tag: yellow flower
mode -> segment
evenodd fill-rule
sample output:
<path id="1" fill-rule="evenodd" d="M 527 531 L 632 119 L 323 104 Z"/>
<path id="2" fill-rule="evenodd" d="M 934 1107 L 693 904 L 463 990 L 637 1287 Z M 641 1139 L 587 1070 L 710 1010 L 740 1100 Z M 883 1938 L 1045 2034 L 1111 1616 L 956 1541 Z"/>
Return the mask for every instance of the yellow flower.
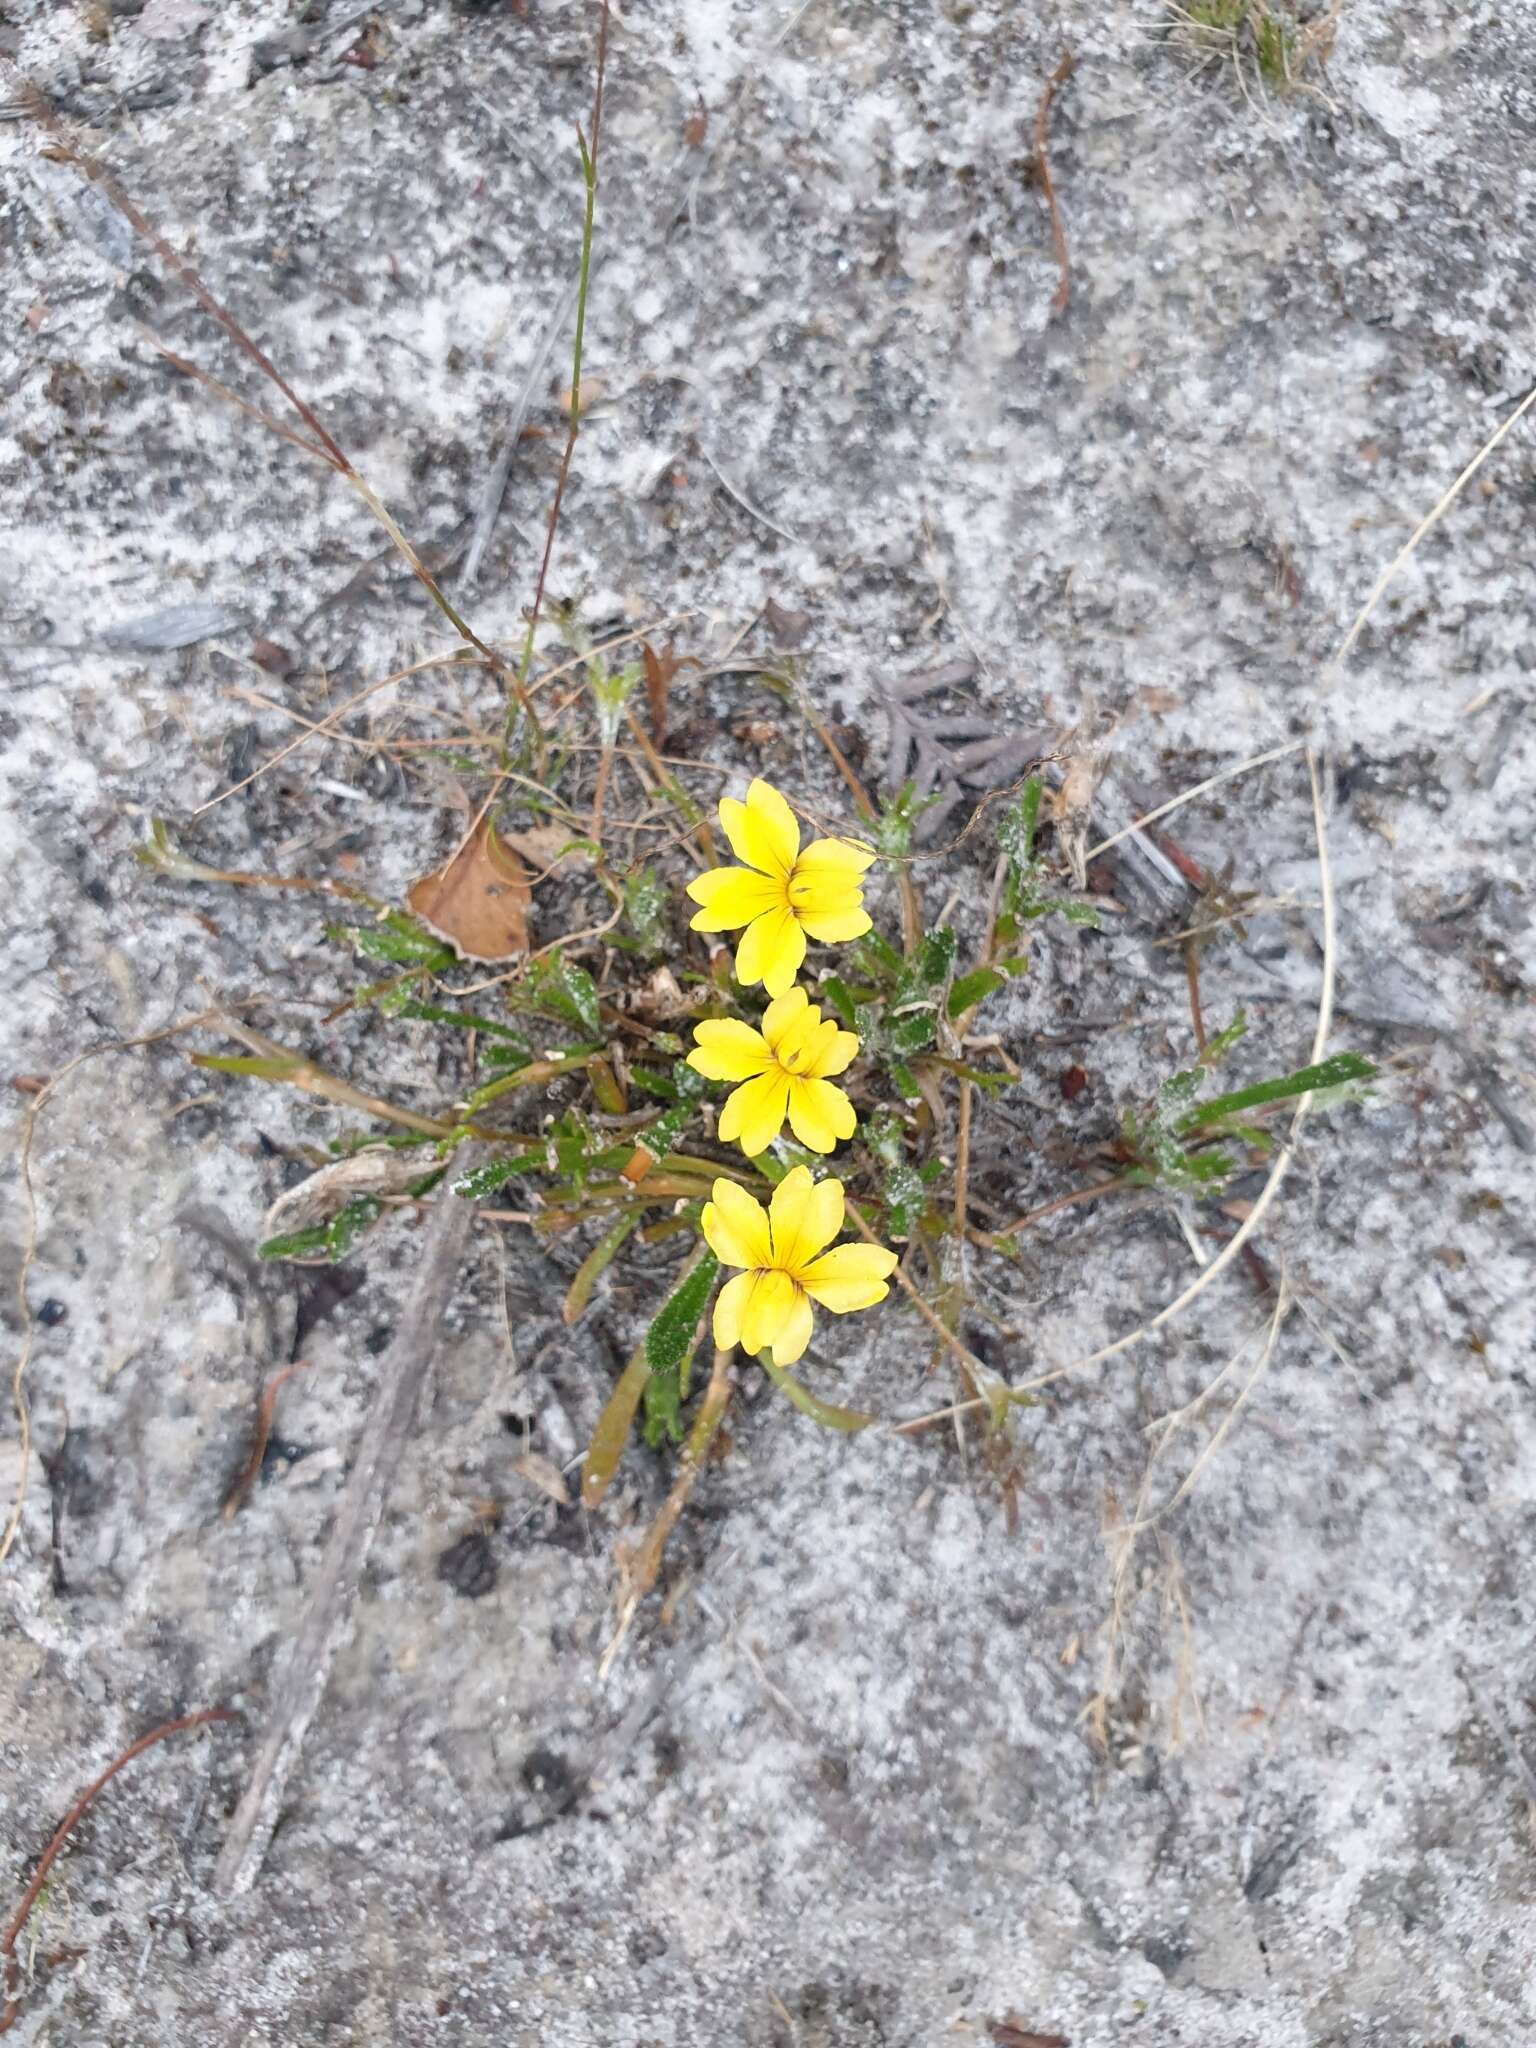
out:
<path id="1" fill-rule="evenodd" d="M 764 1014 L 761 1031 L 735 1020 L 708 1020 L 695 1026 L 696 1050 L 689 1055 L 688 1064 L 707 1078 L 741 1083 L 726 1100 L 719 1121 L 719 1137 L 726 1142 L 738 1142 L 748 1158 L 760 1153 L 781 1134 L 786 1117 L 796 1138 L 813 1151 L 829 1153 L 856 1130 L 856 1115 L 847 1094 L 826 1077 L 843 1073 L 860 1050 L 858 1036 L 839 1027 L 835 1017 L 823 1020 L 821 1011 L 798 986 L 773 1001 Z"/>
<path id="2" fill-rule="evenodd" d="M 799 829 L 784 796 L 762 780 L 752 781 L 745 804 L 727 797 L 719 803 L 720 822 L 734 851 L 745 866 L 710 869 L 688 885 L 688 893 L 701 907 L 690 928 L 713 933 L 746 927 L 736 954 L 736 975 L 743 984 L 762 983 L 770 997 L 782 996 L 791 987 L 805 955 L 807 937 L 829 944 L 857 938 L 872 928 L 863 906 L 861 879 L 875 857 L 873 848 L 851 840 L 827 838 L 813 841 L 801 851 Z"/>
<path id="3" fill-rule="evenodd" d="M 843 1225 L 844 1190 L 836 1178 L 813 1182 L 809 1170 L 802 1165 L 789 1172 L 774 1191 L 767 1211 L 735 1182 L 718 1179 L 700 1220 L 707 1243 L 724 1265 L 746 1268 L 723 1287 L 714 1308 L 713 1333 L 717 1348 L 728 1350 L 737 1344 L 753 1355 L 770 1346 L 774 1364 L 788 1367 L 801 1357 L 812 1335 L 812 1301 L 840 1315 L 873 1305 L 887 1297 L 886 1279 L 899 1262 L 886 1248 L 850 1243 L 827 1249 Z"/>

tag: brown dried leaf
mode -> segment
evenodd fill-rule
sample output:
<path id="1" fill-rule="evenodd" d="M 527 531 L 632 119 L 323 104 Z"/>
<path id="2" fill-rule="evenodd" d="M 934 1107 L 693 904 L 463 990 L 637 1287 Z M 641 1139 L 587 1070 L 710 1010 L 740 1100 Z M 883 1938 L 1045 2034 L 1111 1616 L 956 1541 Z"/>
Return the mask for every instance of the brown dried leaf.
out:
<path id="1" fill-rule="evenodd" d="M 421 1161 L 415 1154 L 389 1150 L 365 1150 L 339 1161 L 328 1164 L 279 1196 L 266 1214 L 261 1233 L 264 1239 L 311 1227 L 328 1220 L 350 1201 L 361 1195 L 375 1196 L 399 1193 L 421 1176 Z"/>
<path id="2" fill-rule="evenodd" d="M 1056 2034 L 1045 2034 L 1033 2029 L 1020 2020 L 1016 2014 L 1011 2013 L 1003 2019 L 985 2022 L 994 2048 L 1070 2048 L 1069 2038 Z"/>
<path id="3" fill-rule="evenodd" d="M 652 738 L 658 750 L 665 749 L 668 726 L 668 695 L 670 682 L 682 664 L 674 649 L 674 643 L 669 640 L 664 651 L 659 655 L 647 640 L 642 642 L 641 649 L 648 709 Z"/>
<path id="4" fill-rule="evenodd" d="M 296 657 L 285 647 L 267 638 L 259 638 L 251 646 L 251 659 L 266 672 L 278 678 L 283 678 L 293 672 L 297 665 Z"/>
<path id="5" fill-rule="evenodd" d="M 559 1467 L 539 1453 L 531 1452 L 522 1455 L 514 1461 L 513 1470 L 560 1506 L 569 1506 L 571 1497 L 568 1486 Z"/>
<path id="6" fill-rule="evenodd" d="M 494 964 L 527 953 L 530 946 L 528 917 L 532 895 L 522 861 L 498 836 L 489 818 L 484 818 L 443 868 L 415 882 L 406 895 L 410 912 L 458 952 L 462 959 Z"/>
<path id="7" fill-rule="evenodd" d="M 802 644 L 810 632 L 813 622 L 812 614 L 807 611 L 800 611 L 780 605 L 774 597 L 769 597 L 764 607 L 764 623 L 777 645 L 784 648 L 796 648 Z"/>
<path id="8" fill-rule="evenodd" d="M 684 992 L 671 968 L 664 965 L 656 967 L 644 984 L 629 992 L 624 1005 L 631 1013 L 658 1020 L 670 1019 L 693 1013 L 698 1005 L 698 997 Z"/>
<path id="9" fill-rule="evenodd" d="M 577 828 L 556 823 L 546 823 L 502 835 L 504 845 L 512 848 L 528 862 L 534 871 L 533 880 L 567 872 L 577 864 L 590 863 L 592 856 L 582 848 L 572 846 L 572 841 L 581 836 Z"/>

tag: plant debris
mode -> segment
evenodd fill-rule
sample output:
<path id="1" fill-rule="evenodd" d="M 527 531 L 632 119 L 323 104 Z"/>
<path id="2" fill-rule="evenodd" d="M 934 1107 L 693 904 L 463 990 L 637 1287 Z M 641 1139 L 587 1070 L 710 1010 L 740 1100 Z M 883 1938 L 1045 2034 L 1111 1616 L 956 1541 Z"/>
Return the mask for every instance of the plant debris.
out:
<path id="1" fill-rule="evenodd" d="M 968 792 L 982 793 L 1006 787 L 1046 750 L 1041 736 L 1010 733 L 991 718 L 963 711 L 925 711 L 914 708 L 937 693 L 963 692 L 976 678 L 976 663 L 964 656 L 939 668 L 881 686 L 890 722 L 883 786 L 890 796 L 909 784 L 922 809 L 913 835 L 919 844 L 931 841 Z"/>
<path id="2" fill-rule="evenodd" d="M 526 870 L 516 853 L 500 838 L 491 819 L 486 815 L 443 867 L 413 884 L 406 894 L 411 913 L 465 960 L 493 965 L 526 954 L 530 948 L 529 921 L 531 893 Z"/>

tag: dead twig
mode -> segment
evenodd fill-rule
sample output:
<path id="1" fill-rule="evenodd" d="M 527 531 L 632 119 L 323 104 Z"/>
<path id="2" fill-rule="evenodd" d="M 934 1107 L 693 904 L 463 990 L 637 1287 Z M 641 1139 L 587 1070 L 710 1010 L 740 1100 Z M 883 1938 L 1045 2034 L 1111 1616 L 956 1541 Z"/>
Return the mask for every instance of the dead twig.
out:
<path id="1" fill-rule="evenodd" d="M 1070 296 L 1070 273 L 1068 247 L 1063 221 L 1049 165 L 1047 145 L 1049 120 L 1054 98 L 1075 72 L 1076 60 L 1070 51 L 1065 53 L 1044 87 L 1036 116 L 1034 132 L 1034 169 L 1048 206 L 1054 248 L 1061 278 L 1052 301 L 1053 317 L 1065 312 Z"/>
<path id="2" fill-rule="evenodd" d="M 421 1249 L 414 1292 L 379 1368 L 375 1397 L 307 1608 L 274 1691 L 268 1728 L 215 1870 L 214 1889 L 224 1897 L 249 1887 L 274 1829 L 282 1799 L 351 1619 L 359 1583 L 386 1494 L 413 1425 L 422 1383 L 430 1366 L 461 1262 L 475 1206 L 446 1187 L 436 1200 Z M 467 1145 L 456 1157 L 461 1172 L 469 1172 L 487 1156 L 483 1147 Z"/>
<path id="3" fill-rule="evenodd" d="M 21 2016 L 22 2000 L 18 1990 L 19 1967 L 14 1950 L 48 1879 L 49 1872 L 71 1833 L 109 1781 L 139 1755 L 171 1736 L 197 1727 L 240 1718 L 233 1709 L 220 1707 L 203 1710 L 161 1724 L 131 1744 L 81 1792 L 50 1839 L 17 1908 L 0 1939 L 0 1956 L 3 1960 L 5 2005 L 0 2014 L 0 2034 L 7 2033 Z"/>

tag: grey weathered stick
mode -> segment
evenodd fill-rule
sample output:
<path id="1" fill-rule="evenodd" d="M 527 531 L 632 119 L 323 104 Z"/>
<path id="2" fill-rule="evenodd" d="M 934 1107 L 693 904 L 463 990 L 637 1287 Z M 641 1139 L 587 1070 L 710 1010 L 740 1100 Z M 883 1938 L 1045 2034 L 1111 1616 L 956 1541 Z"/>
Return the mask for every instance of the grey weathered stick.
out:
<path id="1" fill-rule="evenodd" d="M 418 1401 L 460 1265 L 475 1205 L 447 1190 L 436 1199 L 423 1244 L 414 1294 L 380 1367 L 376 1392 L 306 1612 L 273 1695 L 270 1721 L 214 1873 L 214 1890 L 226 1897 L 252 1884 L 274 1829 L 283 1794 L 350 1623 L 361 1571 L 372 1543 L 387 1490 L 413 1426 Z M 485 1148 L 467 1146 L 455 1155 L 455 1177 L 477 1164 Z"/>

